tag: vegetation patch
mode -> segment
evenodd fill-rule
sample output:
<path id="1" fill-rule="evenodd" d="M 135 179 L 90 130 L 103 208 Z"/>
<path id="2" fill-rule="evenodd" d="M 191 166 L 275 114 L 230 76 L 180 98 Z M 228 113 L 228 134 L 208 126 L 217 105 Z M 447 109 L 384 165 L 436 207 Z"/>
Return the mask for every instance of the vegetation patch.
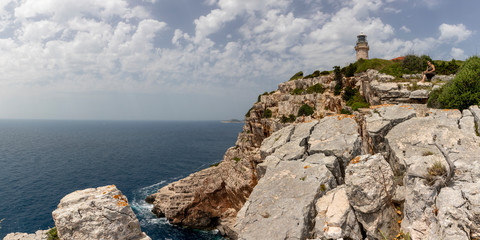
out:
<path id="1" fill-rule="evenodd" d="M 422 156 L 429 156 L 435 154 L 433 152 L 429 151 L 424 151 L 422 154 Z"/>
<path id="2" fill-rule="evenodd" d="M 351 115 L 352 113 L 350 110 L 346 109 L 341 109 L 340 113 L 342 114 Z"/>
<path id="3" fill-rule="evenodd" d="M 294 75 L 291 77 L 289 81 L 290 81 L 303 78 L 303 71 L 300 71 L 298 72 Z"/>
<path id="4" fill-rule="evenodd" d="M 291 123 L 295 122 L 296 118 L 296 116 L 292 114 L 291 113 L 288 117 L 284 115 L 282 116 L 280 120 L 281 120 L 282 123 Z"/>
<path id="5" fill-rule="evenodd" d="M 272 111 L 271 110 L 267 108 L 264 112 L 263 115 L 264 118 L 271 118 L 272 116 Z"/>
<path id="6" fill-rule="evenodd" d="M 434 184 L 437 177 L 442 177 L 447 175 L 447 172 L 445 167 L 440 161 L 436 161 L 431 167 L 427 168 L 427 173 L 425 177 L 425 179 L 427 182 L 427 184 L 432 185 Z"/>
<path id="7" fill-rule="evenodd" d="M 241 160 L 239 157 L 235 157 L 233 160 L 237 163 Z"/>
<path id="8" fill-rule="evenodd" d="M 47 233 L 47 239 L 50 240 L 59 240 L 59 239 L 56 227 L 54 227 L 50 229 Z"/>
<path id="9" fill-rule="evenodd" d="M 463 65 L 459 69 L 455 78 L 442 87 L 438 90 L 431 93 L 428 102 L 429 107 L 453 109 L 457 109 L 461 110 L 466 109 L 470 106 L 480 104 L 480 58 L 477 56 L 473 56 L 466 60 Z"/>
<path id="10" fill-rule="evenodd" d="M 314 113 L 314 109 L 310 106 L 306 104 L 303 104 L 300 108 L 297 115 L 300 116 L 309 116 L 313 114 Z"/>
<path id="11" fill-rule="evenodd" d="M 304 77 L 305 78 L 312 78 L 319 77 L 320 76 L 320 72 L 321 71 L 317 70 L 315 71 L 311 74 Z"/>
<path id="12" fill-rule="evenodd" d="M 304 93 L 304 89 L 300 88 L 298 88 L 294 89 L 291 93 L 293 95 L 302 95 Z"/>
<path id="13" fill-rule="evenodd" d="M 257 99 L 257 102 L 260 102 L 261 100 L 261 96 L 268 95 L 270 94 L 268 92 L 264 92 L 264 93 L 259 95 Z"/>
<path id="14" fill-rule="evenodd" d="M 351 107 L 353 111 L 357 111 L 360 108 L 369 108 L 370 105 L 366 102 L 365 98 L 360 94 L 358 89 L 354 88 L 348 86 L 347 88 L 346 86 L 344 93 L 342 97 L 346 103 L 346 105 Z"/>
<path id="15" fill-rule="evenodd" d="M 307 88 L 306 92 L 309 94 L 315 93 L 319 93 L 323 94 L 325 90 L 325 89 L 322 84 L 317 83 L 317 84 L 311 86 Z"/>

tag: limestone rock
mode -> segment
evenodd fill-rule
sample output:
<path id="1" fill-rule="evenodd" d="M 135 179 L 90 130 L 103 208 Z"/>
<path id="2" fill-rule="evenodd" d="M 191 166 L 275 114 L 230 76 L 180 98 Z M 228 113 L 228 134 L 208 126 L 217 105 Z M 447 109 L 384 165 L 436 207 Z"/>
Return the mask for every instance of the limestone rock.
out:
<path id="1" fill-rule="evenodd" d="M 361 150 L 361 138 L 358 131 L 358 126 L 353 116 L 345 115 L 335 115 L 337 116 L 326 117 L 321 120 L 318 125 L 316 125 L 311 134 L 308 142 L 309 144 L 308 154 L 312 155 L 316 153 L 322 153 L 328 156 L 335 156 L 341 160 L 340 163 L 344 166 L 355 156 L 360 154 Z"/>
<path id="2" fill-rule="evenodd" d="M 474 134 L 474 110 L 461 112 L 457 110 L 437 110 L 431 109 L 426 117 L 415 117 L 394 127 L 386 136 L 387 148 L 390 163 L 397 175 L 404 175 L 403 181 L 405 186 L 404 218 L 401 225 L 404 232 L 409 232 L 413 239 L 467 239 L 480 234 L 475 224 L 477 218 L 479 201 L 476 196 L 478 191 L 469 186 L 478 183 L 480 177 L 480 138 Z M 445 157 L 437 146 L 444 149 L 448 157 L 454 164 L 454 175 L 447 187 L 436 188 L 426 184 L 425 177 L 430 173 L 426 170 L 436 164 L 443 165 L 446 172 L 450 170 Z M 467 195 L 472 199 L 467 201 Z M 471 195 L 465 193 L 472 191 Z"/>
<path id="3" fill-rule="evenodd" d="M 242 207 L 253 188 L 257 183 L 257 179 L 255 163 L 260 157 L 259 152 L 243 151 L 239 148 L 231 147 L 226 153 L 223 160 L 219 165 L 208 168 L 192 174 L 187 177 L 176 182 L 171 183 L 161 189 L 156 193 L 148 198 L 153 200 L 153 212 L 160 217 L 166 217 L 171 223 L 194 228 L 210 228 L 217 227 L 220 220 L 224 223 L 229 223 L 228 218 L 234 218 L 238 210 Z M 225 226 L 229 228 L 233 226 Z"/>
<path id="4" fill-rule="evenodd" d="M 375 155 L 366 155 L 358 156 L 352 160 L 346 169 L 345 176 L 345 186 L 346 194 L 351 205 L 355 212 L 357 218 L 367 233 L 368 237 L 374 239 L 382 239 L 381 231 L 389 239 L 394 237 L 399 231 L 399 227 L 397 222 L 398 218 L 395 210 L 391 204 L 392 198 L 395 192 L 395 185 L 393 179 L 393 171 L 380 153 Z"/>
<path id="5" fill-rule="evenodd" d="M 351 207 L 346 194 L 344 185 L 343 185 L 330 191 L 316 202 L 315 208 L 316 206 L 317 215 L 315 219 L 315 230 L 316 238 L 325 239 L 338 239 L 342 238 L 355 239 L 362 239 L 362 235 L 360 229 L 360 227 L 353 210 Z"/>
<path id="6" fill-rule="evenodd" d="M 4 240 L 47 240 L 47 234 L 48 230 L 39 230 L 34 233 L 35 234 L 19 233 L 10 233 L 6 235 L 3 239 Z"/>
<path id="7" fill-rule="evenodd" d="M 91 188 L 71 193 L 62 198 L 57 208 L 52 214 L 57 230 L 59 238 L 65 240 L 88 239 L 137 240 L 150 240 L 148 236 L 141 232 L 140 224 L 129 204 L 127 198 L 113 185 L 103 187 Z"/>
<path id="8" fill-rule="evenodd" d="M 368 140 L 369 140 L 368 145 L 372 152 L 380 152 L 385 151 L 385 140 L 384 138 L 392 128 L 398 124 L 416 116 L 416 112 L 411 105 L 381 105 L 379 106 L 373 106 L 370 111 L 370 115 L 366 117 L 366 129 Z"/>
<path id="9" fill-rule="evenodd" d="M 310 236 L 313 224 L 312 222 L 315 212 L 314 206 L 316 201 L 328 190 L 336 187 L 336 181 L 332 174 L 325 166 L 296 161 L 282 161 L 275 167 L 269 167 L 265 175 L 254 189 L 248 200 L 237 215 L 237 222 L 235 227 L 238 231 L 238 235 L 239 239 L 304 239 Z"/>

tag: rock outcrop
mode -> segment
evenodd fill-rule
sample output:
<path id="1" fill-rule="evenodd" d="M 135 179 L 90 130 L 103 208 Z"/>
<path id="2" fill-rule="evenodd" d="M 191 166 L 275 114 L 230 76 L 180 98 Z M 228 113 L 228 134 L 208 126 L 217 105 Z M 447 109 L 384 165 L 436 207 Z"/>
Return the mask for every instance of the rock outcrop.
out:
<path id="1" fill-rule="evenodd" d="M 24 233 L 10 233 L 6 235 L 3 239 L 4 240 L 46 240 L 48 239 L 47 234 L 48 230 L 39 230 L 32 234 Z"/>
<path id="2" fill-rule="evenodd" d="M 107 240 L 150 240 L 151 238 L 141 231 L 139 222 L 129 204 L 127 198 L 113 185 L 103 187 L 91 188 L 71 193 L 62 198 L 56 210 L 52 214 L 57 230 L 59 238 L 63 240 L 91 239 L 92 240 L 98 239 Z"/>
<path id="3" fill-rule="evenodd" d="M 218 166 L 203 170 L 177 182 L 169 184 L 146 199 L 154 205 L 154 212 L 179 225 L 204 228 L 219 228 L 222 233 L 234 239 L 379 239 L 409 236 L 413 239 L 475 239 L 480 237 L 480 139 L 477 134 L 480 121 L 480 109 L 475 106 L 463 111 L 426 109 L 425 103 L 433 84 L 415 84 L 416 75 L 405 77 L 405 81 L 371 70 L 343 80 L 343 86 L 356 86 L 372 106 L 352 115 L 339 115 L 340 110 L 348 108 L 342 98 L 333 94 L 334 83 L 332 75 L 309 79 L 300 79 L 280 84 L 278 90 L 263 94 L 248 112 L 243 130 L 239 135 L 235 147 L 228 149 L 224 159 Z M 310 117 L 297 116 L 298 109 L 305 104 L 315 109 Z M 317 83 L 326 88 L 325 93 L 306 91 Z M 435 79 L 435 87 L 451 80 L 450 76 Z"/>

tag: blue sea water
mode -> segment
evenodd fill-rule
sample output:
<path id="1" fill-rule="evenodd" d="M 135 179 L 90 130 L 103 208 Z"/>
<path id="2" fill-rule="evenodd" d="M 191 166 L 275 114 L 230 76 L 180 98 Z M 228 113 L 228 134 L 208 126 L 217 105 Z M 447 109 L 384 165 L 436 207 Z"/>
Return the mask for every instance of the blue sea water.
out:
<path id="1" fill-rule="evenodd" d="M 218 233 L 199 231 L 172 226 L 163 219 L 156 218 L 151 212 L 151 205 L 145 203 L 144 198 L 167 184 L 220 161 L 227 148 L 234 145 L 238 134 L 242 128 L 242 124 L 227 124 L 213 121 L 195 122 L 150 121 L 60 121 L 26 120 L 0 120 L 0 239 L 10 232 L 24 232 L 31 233 L 54 226 L 51 214 L 63 196 L 76 190 L 114 184 L 126 195 L 140 221 L 143 231 L 155 240 L 208 239 L 221 239 Z"/>

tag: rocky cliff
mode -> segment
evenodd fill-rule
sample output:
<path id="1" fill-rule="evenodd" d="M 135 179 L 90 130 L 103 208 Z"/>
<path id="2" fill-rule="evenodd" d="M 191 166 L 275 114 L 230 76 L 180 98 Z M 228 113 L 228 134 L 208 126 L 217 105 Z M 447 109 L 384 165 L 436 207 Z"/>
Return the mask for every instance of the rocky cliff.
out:
<path id="1" fill-rule="evenodd" d="M 55 224 L 57 236 L 62 240 L 77 240 L 81 239 L 98 240 L 151 240 L 151 238 L 141 231 L 140 224 L 128 202 L 127 198 L 117 189 L 115 185 L 86 189 L 71 193 L 62 198 L 57 208 L 52 214 Z M 3 240 L 47 240 L 47 231 L 39 230 L 35 234 L 17 233 L 9 233 Z"/>
<path id="2" fill-rule="evenodd" d="M 222 162 L 164 187 L 146 199 L 154 205 L 154 212 L 160 217 L 165 217 L 175 224 L 198 228 L 217 228 L 230 238 L 249 239 L 379 239 L 409 236 L 413 239 L 471 239 L 480 237 L 479 226 L 480 206 L 478 178 L 480 171 L 479 151 L 480 140 L 475 131 L 480 118 L 477 106 L 462 112 L 455 110 L 448 111 L 427 109 L 425 104 L 431 89 L 450 80 L 450 76 L 437 76 L 432 83 L 416 84 L 415 76 L 405 76 L 401 80 L 370 70 L 350 78 L 343 78 L 343 85 L 358 88 L 372 106 L 352 115 L 339 115 L 340 110 L 349 108 L 340 96 L 333 95 L 335 84 L 332 75 L 281 83 L 276 91 L 262 95 L 246 115 L 244 129 L 239 135 L 236 146 L 228 149 Z M 311 116 L 296 116 L 304 103 L 316 109 Z M 327 89 L 324 93 L 304 91 L 318 84 Z"/>

